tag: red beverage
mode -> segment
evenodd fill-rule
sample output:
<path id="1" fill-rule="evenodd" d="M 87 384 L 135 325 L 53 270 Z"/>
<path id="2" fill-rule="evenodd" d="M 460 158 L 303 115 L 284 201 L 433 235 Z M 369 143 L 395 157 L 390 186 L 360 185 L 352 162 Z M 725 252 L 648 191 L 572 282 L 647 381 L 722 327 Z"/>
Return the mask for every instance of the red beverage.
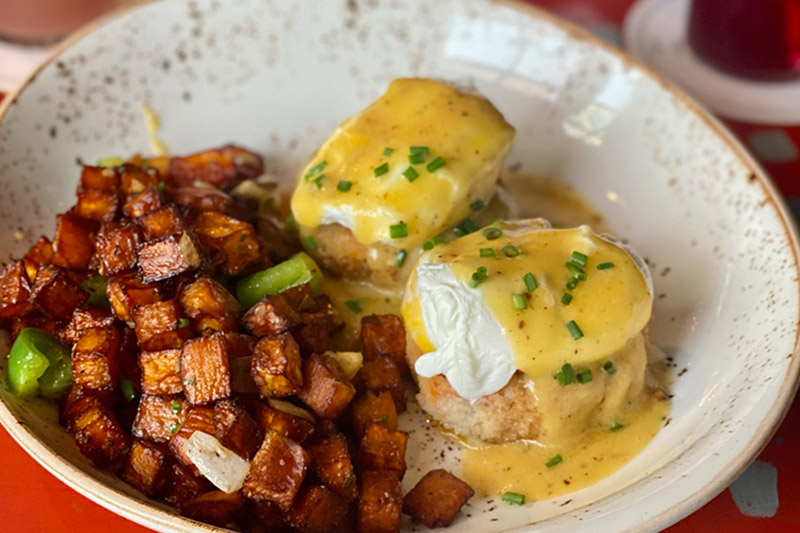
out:
<path id="1" fill-rule="evenodd" d="M 688 41 L 698 56 L 718 69 L 739 76 L 762 80 L 774 80 L 800 77 L 800 0 L 692 0 L 688 31 Z"/>

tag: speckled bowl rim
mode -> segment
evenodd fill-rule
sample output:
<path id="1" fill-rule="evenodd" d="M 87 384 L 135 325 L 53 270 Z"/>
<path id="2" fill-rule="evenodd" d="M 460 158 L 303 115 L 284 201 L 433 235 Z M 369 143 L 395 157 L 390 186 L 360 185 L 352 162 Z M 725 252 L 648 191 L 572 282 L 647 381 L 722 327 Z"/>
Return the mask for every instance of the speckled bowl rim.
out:
<path id="1" fill-rule="evenodd" d="M 800 241 L 796 224 L 780 194 L 764 170 L 728 129 L 705 108 L 649 67 L 581 27 L 522 0 L 485 0 L 490 4 L 506 6 L 531 15 L 561 29 L 575 40 L 589 43 L 612 55 L 628 67 L 637 69 L 655 81 L 722 140 L 744 165 L 749 168 L 778 216 L 791 247 L 796 275 L 795 289 L 800 293 Z M 162 531 L 174 531 L 177 525 L 186 531 L 201 531 L 218 532 L 227 530 L 189 519 L 169 512 L 152 504 L 139 501 L 122 492 L 99 481 L 68 463 L 14 416 L 4 401 L 0 400 L 0 422 L 18 444 L 42 466 L 62 482 L 91 500 L 116 513 L 139 524 Z M 800 383 L 800 322 L 795 327 L 795 342 L 791 355 L 791 361 L 774 402 L 743 451 L 735 457 L 711 480 L 677 504 L 650 517 L 626 531 L 630 533 L 660 530 L 677 522 L 701 507 L 727 488 L 750 464 L 767 445 L 785 417 Z M 58 45 L 15 91 L 7 95 L 0 105 L 0 125 L 8 111 L 29 84 L 35 80 L 40 71 L 55 60 L 70 47 L 109 22 L 159 0 L 147 0 L 134 6 L 117 8 L 84 26 Z M 543 522 L 531 522 L 530 527 Z"/>

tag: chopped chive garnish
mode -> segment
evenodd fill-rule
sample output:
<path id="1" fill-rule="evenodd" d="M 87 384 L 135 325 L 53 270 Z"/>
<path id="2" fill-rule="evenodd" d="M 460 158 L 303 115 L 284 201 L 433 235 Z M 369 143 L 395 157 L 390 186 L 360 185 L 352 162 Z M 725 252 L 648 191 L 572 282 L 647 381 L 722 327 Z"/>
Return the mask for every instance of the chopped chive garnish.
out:
<path id="1" fill-rule="evenodd" d="M 538 287 L 538 283 L 533 274 L 529 272 L 523 276 L 523 280 L 525 284 L 527 291 L 530 292 L 534 290 Z"/>
<path id="2" fill-rule="evenodd" d="M 573 251 L 570 257 L 570 261 L 582 267 L 585 267 L 587 262 L 588 256 L 584 254 L 577 251 Z"/>
<path id="3" fill-rule="evenodd" d="M 136 389 L 131 381 L 130 381 L 123 376 L 120 380 L 120 388 L 122 395 L 125 400 L 129 402 L 136 398 Z"/>
<path id="4" fill-rule="evenodd" d="M 488 240 L 495 240 L 501 237 L 504 234 L 500 228 L 492 227 L 488 227 L 483 230 L 483 236 Z"/>
<path id="5" fill-rule="evenodd" d="M 614 263 L 610 262 L 604 262 L 606 263 L 602 263 L 597 266 L 597 269 L 600 270 L 610 269 L 614 267 Z"/>
<path id="6" fill-rule="evenodd" d="M 406 223 L 402 221 L 398 223 L 390 226 L 390 238 L 394 239 L 407 237 L 408 233 L 408 229 Z"/>
<path id="7" fill-rule="evenodd" d="M 407 251 L 404 249 L 402 249 L 398 251 L 396 258 L 396 263 L 397 267 L 402 267 L 404 264 L 407 258 Z"/>
<path id="8" fill-rule="evenodd" d="M 327 161 L 322 161 L 311 169 L 309 173 L 311 175 L 315 175 L 321 172 L 327 165 Z"/>
<path id="9" fill-rule="evenodd" d="M 413 182 L 415 180 L 419 177 L 419 173 L 412 167 L 408 167 L 407 169 L 403 171 L 403 175 L 409 182 Z"/>
<path id="10" fill-rule="evenodd" d="M 342 485 L 342 488 L 347 488 L 353 485 L 356 481 L 356 476 L 352 475 L 349 475 L 345 480 Z"/>
<path id="11" fill-rule="evenodd" d="M 438 156 L 426 165 L 428 172 L 432 173 L 446 165 L 444 158 L 440 156 Z"/>
<path id="12" fill-rule="evenodd" d="M 383 155 L 389 157 L 387 156 L 391 156 L 394 151 L 394 149 L 390 147 L 386 147 L 383 151 Z"/>
<path id="13" fill-rule="evenodd" d="M 570 290 L 572 290 L 576 288 L 580 281 L 577 277 L 573 277 L 568 280 L 566 284 L 566 288 Z"/>
<path id="14" fill-rule="evenodd" d="M 585 335 L 583 333 L 575 321 L 572 320 L 566 323 L 566 327 L 570 333 L 574 340 L 578 340 Z"/>
<path id="15" fill-rule="evenodd" d="M 180 428 L 180 424 L 176 423 L 174 423 L 169 426 L 169 430 L 171 434 L 175 434 L 179 429 Z"/>
<path id="16" fill-rule="evenodd" d="M 473 221 L 468 218 L 462 221 L 457 225 L 453 229 L 453 233 L 460 237 L 474 232 L 479 229 L 478 225 Z"/>
<path id="17" fill-rule="evenodd" d="M 475 272 L 472 275 L 469 284 L 470 288 L 475 288 L 482 282 L 487 278 L 487 268 L 484 266 L 482 266 L 477 268 Z"/>
<path id="18" fill-rule="evenodd" d="M 178 328 L 183 328 L 188 327 L 190 323 L 188 319 L 186 318 L 182 318 L 178 319 L 177 324 Z"/>
<path id="19" fill-rule="evenodd" d="M 524 294 L 512 294 L 512 304 L 515 309 L 521 310 L 527 308 L 527 302 L 526 298 Z"/>
<path id="20" fill-rule="evenodd" d="M 379 166 L 374 169 L 374 173 L 375 177 L 379 177 L 389 172 L 389 167 L 388 163 L 385 162 Z"/>
<path id="21" fill-rule="evenodd" d="M 165 202 L 165 193 L 166 183 L 163 181 L 159 181 L 157 185 L 157 193 L 161 202 Z"/>
<path id="22" fill-rule="evenodd" d="M 432 239 L 429 240 L 424 243 L 423 244 L 423 250 L 427 251 L 432 249 L 436 246 L 443 244 L 444 244 L 444 239 L 443 241 L 442 237 L 437 236 Z"/>
<path id="23" fill-rule="evenodd" d="M 349 192 L 352 186 L 352 181 L 340 180 L 337 185 L 337 190 L 341 192 Z"/>
<path id="24" fill-rule="evenodd" d="M 484 206 L 484 202 L 480 199 L 478 199 L 471 203 L 470 207 L 472 211 L 477 211 L 481 210 Z"/>
<path id="25" fill-rule="evenodd" d="M 570 271 L 574 277 L 580 280 L 585 280 L 587 276 L 584 270 L 580 266 L 572 262 L 568 262 L 564 264 Z"/>
<path id="26" fill-rule="evenodd" d="M 480 252 L 480 257 L 496 257 L 495 253 L 493 248 L 481 248 L 479 252 Z"/>
<path id="27" fill-rule="evenodd" d="M 572 300 L 572 295 L 568 293 L 564 293 L 561 298 L 561 303 L 566 306 L 570 304 Z"/>
<path id="28" fill-rule="evenodd" d="M 313 251 L 317 249 L 317 245 L 316 241 L 312 235 L 308 235 L 301 238 L 302 243 L 307 250 Z"/>
<path id="29" fill-rule="evenodd" d="M 507 245 L 501 249 L 501 253 L 507 257 L 512 258 L 519 256 L 521 254 L 521 250 L 517 247 L 512 245 Z"/>
<path id="30" fill-rule="evenodd" d="M 574 381 L 575 377 L 575 373 L 573 368 L 571 364 L 565 363 L 562 367 L 556 374 L 557 379 L 562 386 L 566 386 L 570 384 Z"/>
<path id="31" fill-rule="evenodd" d="M 172 414 L 176 414 L 180 413 L 181 409 L 181 404 L 177 400 L 173 400 L 171 408 Z"/>
<path id="32" fill-rule="evenodd" d="M 124 164 L 124 160 L 119 157 L 113 156 L 111 157 L 100 158 L 97 162 L 97 167 L 115 167 L 120 166 Z"/>
<path id="33" fill-rule="evenodd" d="M 547 468 L 551 468 L 563 462 L 563 457 L 559 454 L 553 457 L 546 462 L 545 464 Z"/>
<path id="34" fill-rule="evenodd" d="M 617 370 L 613 362 L 609 360 L 603 364 L 602 368 L 607 374 L 611 375 L 615 374 Z"/>
<path id="35" fill-rule="evenodd" d="M 290 213 L 284 220 L 284 225 L 287 231 L 294 233 L 296 232 L 298 228 L 296 220 L 293 214 Z"/>
<path id="36" fill-rule="evenodd" d="M 625 426 L 619 422 L 617 421 L 615 421 L 612 426 L 611 425 L 610 431 L 615 432 L 620 430 L 624 428 Z"/>
<path id="37" fill-rule="evenodd" d="M 389 416 L 387 415 L 381 415 L 379 418 L 380 421 L 385 424 L 388 424 L 389 420 Z"/>
<path id="38" fill-rule="evenodd" d="M 325 176 L 325 174 L 321 174 L 315 178 L 311 181 L 316 187 L 317 189 L 321 189 L 323 180 L 324 180 Z"/>
<path id="39" fill-rule="evenodd" d="M 429 152 L 429 147 L 425 146 L 411 146 L 410 149 L 410 153 L 413 154 L 428 154 Z"/>
<path id="40" fill-rule="evenodd" d="M 366 300 L 363 298 L 357 298 L 359 299 L 347 300 L 345 303 L 349 310 L 356 314 L 360 314 L 362 311 L 362 307 Z"/>
<path id="41" fill-rule="evenodd" d="M 502 500 L 507 503 L 514 505 L 523 505 L 525 502 L 525 495 L 518 493 L 512 492 L 508 491 L 510 492 L 505 492 L 502 496 Z"/>
<path id="42" fill-rule="evenodd" d="M 425 154 L 423 153 L 413 153 L 408 156 L 409 163 L 412 164 L 420 164 L 424 162 L 425 158 Z"/>
<path id="43" fill-rule="evenodd" d="M 183 381 L 183 385 L 194 386 L 196 385 L 196 381 L 193 379 L 187 379 Z"/>
<path id="44" fill-rule="evenodd" d="M 585 384 L 591 382 L 593 377 L 591 369 L 586 369 L 577 373 L 576 376 L 577 381 L 581 384 Z"/>

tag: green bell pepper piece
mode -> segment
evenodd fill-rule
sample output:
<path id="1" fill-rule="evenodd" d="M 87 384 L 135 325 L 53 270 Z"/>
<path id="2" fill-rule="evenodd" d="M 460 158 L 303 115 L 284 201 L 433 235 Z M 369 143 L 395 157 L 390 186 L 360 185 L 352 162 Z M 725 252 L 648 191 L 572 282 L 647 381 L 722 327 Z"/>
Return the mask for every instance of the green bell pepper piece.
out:
<path id="1" fill-rule="evenodd" d="M 239 281 L 236 288 L 237 298 L 245 308 L 249 308 L 260 300 L 264 295 L 275 294 L 304 283 L 310 283 L 312 291 L 316 293 L 320 291 L 322 282 L 322 272 L 312 258 L 302 251 L 288 259 L 270 268 L 253 274 Z"/>
<path id="2" fill-rule="evenodd" d="M 70 350 L 59 342 L 55 337 L 38 328 L 25 328 L 20 332 L 11 349 L 8 359 L 8 380 L 11 391 L 16 395 L 23 396 L 29 396 L 39 391 L 44 396 L 51 398 L 56 398 L 66 391 L 72 382 L 72 374 Z"/>
<path id="3" fill-rule="evenodd" d="M 103 275 L 98 274 L 89 277 L 80 284 L 81 288 L 89 294 L 88 302 L 99 309 L 107 311 L 110 310 L 110 303 L 107 297 L 106 291 L 107 287 L 107 277 Z"/>

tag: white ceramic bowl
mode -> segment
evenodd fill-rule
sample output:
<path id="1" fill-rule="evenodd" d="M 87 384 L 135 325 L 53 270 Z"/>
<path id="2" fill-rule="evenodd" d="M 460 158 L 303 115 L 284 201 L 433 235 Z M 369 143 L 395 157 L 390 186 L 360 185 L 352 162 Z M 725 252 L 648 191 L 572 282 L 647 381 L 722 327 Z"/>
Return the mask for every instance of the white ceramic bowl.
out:
<path id="1" fill-rule="evenodd" d="M 288 179 L 330 130 L 381 93 L 393 77 L 415 75 L 471 82 L 494 102 L 518 131 L 509 164 L 556 178 L 581 190 L 605 216 L 615 233 L 628 239 L 649 259 L 656 277 L 655 341 L 673 355 L 677 363 L 672 418 L 642 454 L 616 474 L 580 493 L 519 508 L 477 499 L 452 528 L 457 531 L 495 531 L 519 527 L 521 531 L 653 531 L 677 521 L 722 491 L 762 449 L 782 417 L 798 382 L 798 287 L 797 241 L 792 222 L 770 182 L 738 143 L 699 107 L 652 74 L 590 35 L 523 4 L 477 0 L 399 1 L 248 0 L 234 3 L 215 0 L 175 1 L 143 6 L 78 35 L 0 110 L 0 225 L 0 248 L 4 255 L 20 255 L 41 234 L 52 234 L 55 214 L 71 206 L 79 169 L 76 158 L 92 161 L 101 156 L 149 151 L 139 104 L 146 101 L 162 118 L 162 136 L 171 152 L 182 153 L 235 141 L 264 154 L 272 172 Z M 0 420 L 16 440 L 57 477 L 95 501 L 131 519 L 161 531 L 198 531 L 207 529 L 152 503 L 112 476 L 91 468 L 59 426 L 53 407 L 17 400 L 0 386 Z M 443 441 L 418 424 L 407 457 L 423 471 L 439 463 Z M 405 482 L 413 483 L 420 474 L 412 467 Z M 444 461 L 452 466 L 459 458 L 450 451 Z"/>

